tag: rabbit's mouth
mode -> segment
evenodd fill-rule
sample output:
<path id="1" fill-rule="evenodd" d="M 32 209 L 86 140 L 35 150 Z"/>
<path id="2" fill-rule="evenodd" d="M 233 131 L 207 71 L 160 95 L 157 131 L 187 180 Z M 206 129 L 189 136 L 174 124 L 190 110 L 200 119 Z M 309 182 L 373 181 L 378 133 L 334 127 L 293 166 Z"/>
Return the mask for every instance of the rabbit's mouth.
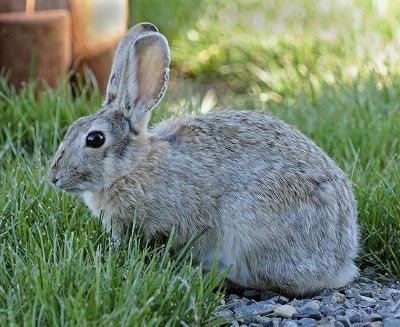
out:
<path id="1" fill-rule="evenodd" d="M 65 192 L 70 193 L 79 193 L 84 192 L 79 188 L 75 187 L 71 187 L 67 185 L 63 185 L 58 181 L 52 185 L 56 186 L 55 187 Z"/>
<path id="2" fill-rule="evenodd" d="M 72 186 L 67 184 L 68 183 L 63 183 L 61 178 L 54 177 L 51 179 L 51 183 L 57 188 L 68 193 L 79 193 L 83 192 L 82 189 L 79 188 L 75 186 L 73 188 Z"/>

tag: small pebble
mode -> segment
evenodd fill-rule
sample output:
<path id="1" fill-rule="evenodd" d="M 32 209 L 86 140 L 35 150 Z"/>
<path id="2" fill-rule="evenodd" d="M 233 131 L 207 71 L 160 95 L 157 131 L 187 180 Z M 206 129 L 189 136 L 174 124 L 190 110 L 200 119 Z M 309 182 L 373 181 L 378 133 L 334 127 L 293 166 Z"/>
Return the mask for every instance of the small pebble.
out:
<path id="1" fill-rule="evenodd" d="M 333 306 L 331 310 L 333 316 L 339 316 L 337 315 L 343 316 L 345 314 L 346 310 L 343 306 L 339 305 L 335 306 Z"/>
<path id="2" fill-rule="evenodd" d="M 271 320 L 270 322 L 262 324 L 262 327 L 278 327 L 282 324 L 280 324 L 280 320 Z"/>
<path id="3" fill-rule="evenodd" d="M 351 324 L 347 321 L 349 320 L 338 320 L 334 322 L 334 327 L 351 327 Z"/>
<path id="4" fill-rule="evenodd" d="M 356 295 L 355 297 L 356 303 L 360 305 L 361 306 L 371 307 L 376 305 L 377 301 L 372 298 L 360 295 Z"/>
<path id="5" fill-rule="evenodd" d="M 307 318 L 303 318 L 297 321 L 297 322 L 299 326 L 306 326 L 304 327 L 314 326 L 318 323 L 317 322 L 315 319 Z"/>
<path id="6" fill-rule="evenodd" d="M 232 308 L 233 309 L 237 309 L 242 307 L 246 307 L 248 303 L 247 303 L 248 301 L 239 300 L 235 299 L 234 299 L 227 302 L 227 306 Z"/>
<path id="7" fill-rule="evenodd" d="M 261 301 L 263 301 L 271 299 L 280 295 L 274 292 L 270 292 L 266 291 L 267 292 L 262 292 L 260 293 L 260 297 Z"/>
<path id="8" fill-rule="evenodd" d="M 276 307 L 274 311 L 274 315 L 275 315 L 282 318 L 291 318 L 295 313 L 296 315 L 297 311 L 293 306 L 287 305 L 283 305 Z"/>
<path id="9" fill-rule="evenodd" d="M 394 320 L 392 320 L 384 322 L 383 327 L 399 327 L 400 323 L 400 321 L 396 320 L 398 321 Z"/>
<path id="10" fill-rule="evenodd" d="M 382 319 L 381 315 L 377 314 L 378 313 L 374 313 L 370 315 L 368 315 L 365 317 L 364 317 L 363 321 L 368 323 L 378 321 L 382 321 Z"/>
<path id="11" fill-rule="evenodd" d="M 349 321 L 352 323 L 360 322 L 361 320 L 361 316 L 359 312 L 355 309 L 350 309 L 345 312 L 345 316 L 348 317 Z"/>
<path id="12" fill-rule="evenodd" d="M 298 327 L 299 325 L 294 321 L 287 321 L 283 323 L 282 327 Z"/>
<path id="13" fill-rule="evenodd" d="M 247 305 L 249 306 L 244 306 L 237 308 L 233 310 L 236 315 L 241 316 L 246 316 L 258 314 L 259 315 L 263 315 L 268 314 L 273 312 L 276 306 L 272 301 L 262 301 L 255 304 Z"/>
<path id="14" fill-rule="evenodd" d="M 316 301 L 311 301 L 313 300 L 309 301 L 305 303 L 300 307 L 298 311 L 301 311 L 308 308 L 310 309 L 319 310 L 320 308 L 320 304 Z"/>
<path id="15" fill-rule="evenodd" d="M 317 320 L 319 320 L 322 316 L 322 314 L 317 310 L 309 308 L 307 308 L 303 310 L 298 312 L 293 315 L 293 318 L 301 319 L 302 318 L 311 318 Z"/>
<path id="16" fill-rule="evenodd" d="M 351 322 L 349 318 L 346 316 L 337 316 L 336 318 L 338 322 L 340 322 L 342 325 L 347 326 L 351 326 Z"/>
<path id="17" fill-rule="evenodd" d="M 347 289 L 346 288 L 345 293 L 346 298 L 353 298 L 354 296 L 353 290 L 351 289 Z"/>

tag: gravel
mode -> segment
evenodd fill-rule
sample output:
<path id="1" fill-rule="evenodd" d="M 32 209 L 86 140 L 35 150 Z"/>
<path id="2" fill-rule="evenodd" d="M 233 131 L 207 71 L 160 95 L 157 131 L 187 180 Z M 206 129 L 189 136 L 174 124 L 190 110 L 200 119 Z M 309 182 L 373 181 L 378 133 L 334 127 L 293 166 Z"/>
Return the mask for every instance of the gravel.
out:
<path id="1" fill-rule="evenodd" d="M 305 327 L 318 326 L 341 327 L 353 326 L 358 327 L 373 327 L 377 326 L 390 327 L 400 327 L 400 282 L 393 282 L 384 284 L 365 278 L 360 278 L 346 289 L 327 289 L 313 297 L 300 299 L 291 299 L 272 292 L 260 292 L 252 290 L 246 290 L 240 295 L 230 294 L 222 301 L 220 310 L 217 315 L 228 320 L 227 326 L 234 327 L 244 326 L 253 327 Z"/>

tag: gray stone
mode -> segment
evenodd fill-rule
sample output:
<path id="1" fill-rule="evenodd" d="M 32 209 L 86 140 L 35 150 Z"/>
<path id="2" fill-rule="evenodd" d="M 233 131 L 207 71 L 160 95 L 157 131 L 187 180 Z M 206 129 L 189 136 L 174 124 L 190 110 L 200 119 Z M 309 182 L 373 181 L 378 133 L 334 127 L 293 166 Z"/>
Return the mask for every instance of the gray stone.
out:
<path id="1" fill-rule="evenodd" d="M 308 308 L 298 312 L 293 315 L 293 318 L 299 319 L 304 318 L 310 318 L 318 320 L 322 317 L 320 311 L 314 309 Z"/>
<path id="2" fill-rule="evenodd" d="M 384 308 L 394 304 L 392 300 L 383 300 L 379 301 L 375 307 L 376 311 L 377 309 L 378 311 L 383 309 Z"/>
<path id="3" fill-rule="evenodd" d="M 242 301 L 247 305 L 250 305 L 258 302 L 252 299 L 249 299 L 245 297 L 243 297 L 239 300 Z"/>
<path id="4" fill-rule="evenodd" d="M 245 302 L 242 300 L 233 299 L 227 302 L 227 306 L 228 308 L 232 308 L 234 310 L 242 307 L 246 307 L 247 306 Z"/>
<path id="5" fill-rule="evenodd" d="M 277 296 L 278 296 L 280 295 L 274 292 L 266 291 L 265 292 L 261 292 L 260 295 L 260 300 L 262 301 L 269 300 Z"/>
<path id="6" fill-rule="evenodd" d="M 383 326 L 384 327 L 399 327 L 400 325 L 400 320 L 386 320 L 388 321 L 384 321 Z"/>
<path id="7" fill-rule="evenodd" d="M 353 300 L 355 299 L 345 299 L 344 304 L 343 302 L 343 306 L 345 309 L 349 309 L 354 308 L 355 301 Z"/>
<path id="8" fill-rule="evenodd" d="M 372 313 L 372 314 L 365 316 L 363 319 L 364 322 L 369 322 L 367 323 L 378 321 L 382 321 L 382 319 L 381 315 L 380 315 L 376 313 Z"/>
<path id="9" fill-rule="evenodd" d="M 356 323 L 352 324 L 352 327 L 364 327 L 365 324 L 360 322 L 358 323 Z"/>
<path id="10" fill-rule="evenodd" d="M 368 297 L 360 295 L 356 295 L 355 297 L 356 303 L 360 306 L 368 307 L 372 307 L 376 305 L 377 301 L 375 299 Z"/>
<path id="11" fill-rule="evenodd" d="M 382 326 L 382 323 L 380 321 L 376 321 L 374 322 L 370 322 L 367 324 L 363 326 L 365 327 L 378 327 Z"/>
<path id="12" fill-rule="evenodd" d="M 379 283 L 366 277 L 360 277 L 357 279 L 357 283 L 364 286 L 367 285 L 379 285 Z M 368 274 L 372 276 L 376 274 L 375 273 L 374 269 L 369 267 L 364 270 L 364 274 L 365 273 L 368 271 L 371 271 Z"/>
<path id="13" fill-rule="evenodd" d="M 239 299 L 240 297 L 238 295 L 234 294 L 230 294 L 228 297 L 228 301 L 231 300 L 235 299 Z"/>
<path id="14" fill-rule="evenodd" d="M 342 305 L 336 305 L 331 308 L 331 314 L 336 317 L 338 315 L 344 316 L 343 315 L 345 314 L 346 310 Z"/>
<path id="15" fill-rule="evenodd" d="M 288 303 L 288 304 L 293 306 L 296 307 L 300 307 L 300 301 L 296 299 L 293 299 L 293 300 Z"/>
<path id="16" fill-rule="evenodd" d="M 297 311 L 293 306 L 287 305 L 280 305 L 282 306 L 277 306 L 274 311 L 274 315 L 275 315 L 282 318 L 291 318 L 295 313 L 296 315 Z"/>
<path id="17" fill-rule="evenodd" d="M 247 318 L 244 320 L 245 324 L 254 323 L 263 324 L 269 324 L 273 319 L 269 317 L 259 316 L 253 316 L 255 317 L 251 317 Z"/>
<path id="18" fill-rule="evenodd" d="M 302 305 L 298 310 L 299 311 L 301 311 L 308 308 L 310 309 L 319 310 L 321 306 L 319 303 L 321 303 L 321 302 L 314 300 L 310 300 Z"/>
<path id="19" fill-rule="evenodd" d="M 375 292 L 371 291 L 373 290 L 369 288 L 367 289 L 360 290 L 359 295 L 371 298 L 374 298 L 376 296 Z"/>
<path id="20" fill-rule="evenodd" d="M 361 320 L 361 316 L 359 312 L 355 309 L 349 309 L 345 312 L 345 316 L 348 317 L 349 321 L 352 323 L 360 322 Z"/>
<path id="21" fill-rule="evenodd" d="M 349 327 L 351 326 L 351 323 L 348 317 L 344 316 L 337 316 L 336 319 L 335 325 L 336 327 L 336 322 L 340 323 L 342 325 L 340 326 Z"/>
<path id="22" fill-rule="evenodd" d="M 315 319 L 307 318 L 303 318 L 299 320 L 298 319 L 297 324 L 300 326 L 308 327 L 315 326 L 317 325 L 317 321 Z"/>
<path id="23" fill-rule="evenodd" d="M 346 297 L 346 298 L 350 298 L 354 297 L 353 290 L 351 289 L 346 289 L 344 292 L 344 293 Z"/>
<path id="24" fill-rule="evenodd" d="M 289 303 L 289 299 L 283 296 L 279 296 L 277 301 L 278 303 L 283 305 Z"/>
<path id="25" fill-rule="evenodd" d="M 391 288 L 389 289 L 385 292 L 385 293 L 392 297 L 399 294 L 400 292 L 400 291 L 396 289 Z"/>
<path id="26" fill-rule="evenodd" d="M 244 306 L 237 308 L 233 310 L 235 314 L 240 316 L 259 315 L 263 315 L 268 314 L 273 312 L 276 306 L 272 301 L 262 301 L 248 306 Z"/>
<path id="27" fill-rule="evenodd" d="M 336 320 L 334 323 L 334 327 L 351 327 L 351 324 L 349 323 L 345 320 Z"/>
<path id="28" fill-rule="evenodd" d="M 283 323 L 282 327 L 298 327 L 299 325 L 294 321 L 287 321 Z"/>
<path id="29" fill-rule="evenodd" d="M 382 293 L 384 294 L 378 294 L 378 296 L 379 300 L 383 301 L 387 301 L 389 300 L 393 301 L 392 297 L 388 294 L 386 293 Z"/>
<path id="30" fill-rule="evenodd" d="M 382 308 L 379 308 L 378 306 L 378 313 L 382 315 L 389 314 L 393 314 L 400 310 L 400 304 L 394 303 L 392 304 L 391 304 Z"/>
<path id="31" fill-rule="evenodd" d="M 317 327 L 318 326 L 331 327 L 335 327 L 334 326 L 335 321 L 334 318 L 323 318 L 322 320 L 318 321 Z"/>
<path id="32" fill-rule="evenodd" d="M 336 303 L 332 303 L 332 297 L 330 296 L 323 296 L 321 300 L 323 304 L 334 304 Z"/>
<path id="33" fill-rule="evenodd" d="M 321 305 L 320 311 L 322 315 L 327 316 L 332 314 L 332 312 L 331 308 L 327 305 L 323 305 L 322 307 Z"/>
<path id="34" fill-rule="evenodd" d="M 319 295 L 323 297 L 326 296 L 330 296 L 335 292 L 336 292 L 335 290 L 331 289 L 326 289 Z"/>
<path id="35" fill-rule="evenodd" d="M 265 324 L 262 324 L 263 327 L 279 327 L 280 325 L 280 320 L 276 320 L 274 319 Z"/>
<path id="36" fill-rule="evenodd" d="M 344 295 L 340 293 L 337 293 L 332 295 L 332 304 L 340 303 L 340 304 L 344 303 L 346 298 L 345 295 Z"/>

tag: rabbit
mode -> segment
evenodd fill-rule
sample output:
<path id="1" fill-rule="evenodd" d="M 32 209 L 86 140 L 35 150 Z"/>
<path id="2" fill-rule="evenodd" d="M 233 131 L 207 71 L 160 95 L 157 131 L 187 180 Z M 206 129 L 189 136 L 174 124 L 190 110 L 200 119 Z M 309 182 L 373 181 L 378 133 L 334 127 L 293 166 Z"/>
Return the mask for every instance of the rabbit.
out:
<path id="1" fill-rule="evenodd" d="M 134 224 L 142 226 L 140 237 L 147 241 L 167 236 L 174 230 L 176 234 L 176 246 L 183 246 L 192 240 L 192 253 L 205 272 L 209 271 L 216 255 L 218 272 L 230 268 L 226 281 L 240 289 L 269 290 L 292 296 L 302 296 L 315 293 L 323 289 L 344 287 L 357 276 L 358 270 L 354 262 L 359 250 L 359 230 L 357 222 L 357 206 L 351 183 L 346 175 L 331 158 L 312 141 L 295 128 L 267 113 L 254 111 L 219 111 L 191 117 L 174 118 L 159 123 L 149 131 L 147 127 L 151 112 L 164 95 L 169 77 L 170 52 L 167 40 L 151 23 L 142 23 L 131 28 L 121 40 L 115 55 L 102 108 L 96 113 L 79 119 L 70 126 L 51 163 L 47 176 L 54 186 L 64 191 L 78 194 L 116 240 L 120 240 Z"/>

